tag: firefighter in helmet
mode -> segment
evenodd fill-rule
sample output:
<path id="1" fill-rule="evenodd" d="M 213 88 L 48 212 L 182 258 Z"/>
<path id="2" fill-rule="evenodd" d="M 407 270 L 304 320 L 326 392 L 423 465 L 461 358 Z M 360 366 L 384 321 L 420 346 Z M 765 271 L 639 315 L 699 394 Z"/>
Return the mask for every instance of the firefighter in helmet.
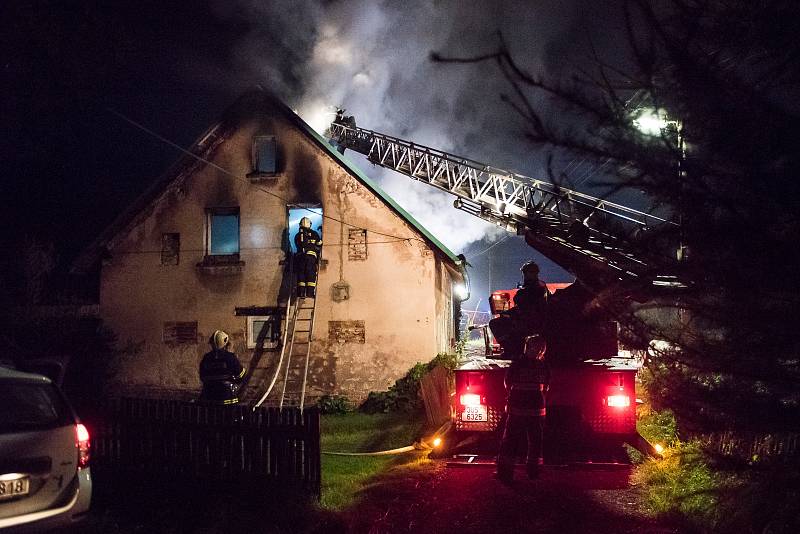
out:
<path id="1" fill-rule="evenodd" d="M 538 279 L 539 267 L 534 261 L 528 261 L 520 267 L 523 277 L 523 281 L 520 285 L 514 298 L 514 308 L 501 312 L 499 317 L 492 319 L 489 323 L 490 328 L 509 359 L 513 359 L 521 355 L 525 337 L 543 332 L 545 323 L 547 302 L 550 295 L 546 285 Z"/>
<path id="2" fill-rule="evenodd" d="M 233 405 L 238 403 L 238 390 L 245 374 L 245 369 L 239 362 L 235 354 L 229 351 L 230 341 L 228 334 L 221 330 L 216 330 L 209 340 L 213 350 L 205 354 L 200 364 L 199 372 L 202 385 L 201 400 L 216 404 Z"/>
<path id="3" fill-rule="evenodd" d="M 527 474 L 530 479 L 537 478 L 543 462 L 543 435 L 546 412 L 545 397 L 549 388 L 550 374 L 549 369 L 545 361 L 546 343 L 542 336 L 536 335 L 525 338 L 524 357 L 513 361 L 506 375 L 506 386 L 508 393 L 506 409 L 507 417 L 497 461 L 497 476 L 501 481 L 508 482 L 513 481 L 516 446 L 523 437 L 527 437 Z"/>
<path id="4" fill-rule="evenodd" d="M 317 271 L 318 261 L 322 245 L 322 240 L 318 232 L 311 228 L 311 221 L 309 217 L 304 217 L 300 220 L 299 229 L 294 239 L 297 252 L 296 258 L 297 290 L 297 297 L 302 298 L 309 297 L 314 298 L 316 293 Z"/>

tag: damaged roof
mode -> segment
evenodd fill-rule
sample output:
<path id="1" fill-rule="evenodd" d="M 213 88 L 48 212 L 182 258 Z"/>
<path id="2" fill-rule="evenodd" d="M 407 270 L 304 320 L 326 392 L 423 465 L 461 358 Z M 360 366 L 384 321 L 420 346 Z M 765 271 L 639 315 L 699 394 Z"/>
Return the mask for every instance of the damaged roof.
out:
<path id="1" fill-rule="evenodd" d="M 180 158 L 135 201 L 108 226 L 93 243 L 86 248 L 74 262 L 71 269 L 73 273 L 89 273 L 107 251 L 115 237 L 138 221 L 146 210 L 174 183 L 202 167 L 213 155 L 215 151 L 236 129 L 243 119 L 249 118 L 256 111 L 279 112 L 309 137 L 332 158 L 418 232 L 425 241 L 458 267 L 464 267 L 462 259 L 451 251 L 354 164 L 349 158 L 339 152 L 325 139 L 292 110 L 276 97 L 265 90 L 246 92 L 224 112 L 221 120 L 203 133 L 185 154 Z"/>

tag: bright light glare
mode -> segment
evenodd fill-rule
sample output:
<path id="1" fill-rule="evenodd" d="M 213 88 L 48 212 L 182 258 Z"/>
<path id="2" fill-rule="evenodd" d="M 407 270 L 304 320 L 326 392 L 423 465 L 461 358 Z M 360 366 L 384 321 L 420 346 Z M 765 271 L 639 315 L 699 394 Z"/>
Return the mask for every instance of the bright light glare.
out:
<path id="1" fill-rule="evenodd" d="M 335 108 L 320 101 L 316 101 L 303 105 L 296 113 L 318 133 L 323 134 L 334 118 L 335 116 Z"/>
<path id="2" fill-rule="evenodd" d="M 660 444 L 655 444 L 654 447 L 655 451 L 659 454 L 662 454 L 664 450 L 664 446 Z"/>
<path id="3" fill-rule="evenodd" d="M 476 406 L 480 405 L 480 395 L 476 394 L 464 394 L 460 396 L 460 401 L 462 405 L 467 406 Z"/>
<path id="4" fill-rule="evenodd" d="M 89 441 L 90 437 L 88 430 L 84 425 L 79 423 L 76 427 L 77 440 L 81 442 Z"/>
<path id="5" fill-rule="evenodd" d="M 607 406 L 612 407 L 626 407 L 630 406 L 630 397 L 626 395 L 612 395 L 607 398 Z"/>
<path id="6" fill-rule="evenodd" d="M 433 447 L 438 447 L 440 446 L 442 442 L 441 438 L 437 437 L 433 440 Z"/>
<path id="7" fill-rule="evenodd" d="M 453 292 L 458 299 L 463 300 L 468 297 L 468 292 L 466 286 L 463 284 L 456 284 L 453 288 Z"/>
<path id="8" fill-rule="evenodd" d="M 638 130 L 647 135 L 660 135 L 661 132 L 668 124 L 663 115 L 657 110 L 650 109 L 648 110 L 643 110 L 639 116 L 632 122 Z"/>

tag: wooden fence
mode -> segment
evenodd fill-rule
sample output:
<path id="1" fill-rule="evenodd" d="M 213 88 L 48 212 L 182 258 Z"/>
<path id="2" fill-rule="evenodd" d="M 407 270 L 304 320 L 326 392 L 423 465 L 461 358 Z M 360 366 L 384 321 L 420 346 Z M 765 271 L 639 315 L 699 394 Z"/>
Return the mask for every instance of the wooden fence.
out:
<path id="1" fill-rule="evenodd" d="M 257 484 L 277 482 L 282 486 L 301 487 L 319 497 L 321 477 L 320 448 L 320 417 L 317 408 L 306 409 L 301 415 L 299 409 L 258 408 L 254 411 L 246 406 L 219 407 L 175 400 L 122 398 L 108 401 L 92 426 L 92 464 L 99 473 L 134 473 L 170 479 L 204 479 L 212 481 Z"/>

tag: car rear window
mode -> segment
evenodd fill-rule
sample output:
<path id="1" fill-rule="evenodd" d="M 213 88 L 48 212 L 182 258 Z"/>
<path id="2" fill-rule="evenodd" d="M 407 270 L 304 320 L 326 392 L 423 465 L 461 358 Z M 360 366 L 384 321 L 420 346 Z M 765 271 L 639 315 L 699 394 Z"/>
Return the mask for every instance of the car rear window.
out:
<path id="1" fill-rule="evenodd" d="M 52 384 L 41 384 L 17 382 L 0 381 L 0 433 L 20 432 L 53 428 L 73 423 L 72 414 L 61 396 Z"/>

